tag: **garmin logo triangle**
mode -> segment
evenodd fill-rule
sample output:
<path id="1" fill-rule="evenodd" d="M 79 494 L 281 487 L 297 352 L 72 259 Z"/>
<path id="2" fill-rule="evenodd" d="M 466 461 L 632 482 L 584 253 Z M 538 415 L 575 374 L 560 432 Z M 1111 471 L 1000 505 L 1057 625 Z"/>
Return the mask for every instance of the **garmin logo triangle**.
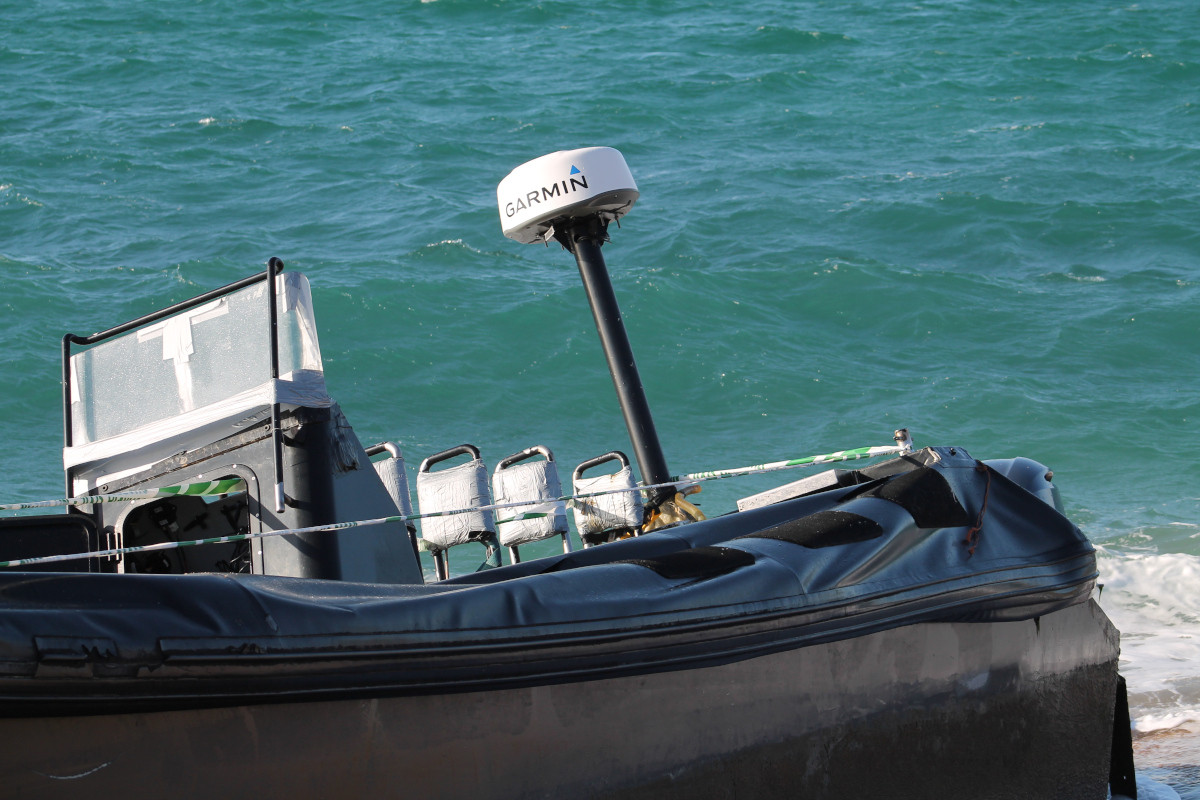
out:
<path id="1" fill-rule="evenodd" d="M 578 167 L 572 165 L 568 178 L 527 192 L 523 195 L 507 202 L 504 207 L 504 213 L 508 218 L 542 203 L 553 203 L 555 198 L 564 198 L 570 194 L 589 187 L 586 177 Z"/>

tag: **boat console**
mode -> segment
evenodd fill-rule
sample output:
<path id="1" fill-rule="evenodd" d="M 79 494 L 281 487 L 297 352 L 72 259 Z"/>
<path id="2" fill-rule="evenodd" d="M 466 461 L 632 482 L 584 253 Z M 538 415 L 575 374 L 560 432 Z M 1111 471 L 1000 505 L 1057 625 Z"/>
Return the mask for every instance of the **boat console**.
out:
<path id="1" fill-rule="evenodd" d="M 174 496 L 92 504 L 62 518 L 58 528 L 79 533 L 3 540 L 6 557 L 23 558 L 59 550 L 66 535 L 78 553 L 81 536 L 89 540 L 84 552 L 310 527 L 350 519 L 396 515 L 398 508 L 345 417 L 326 391 L 309 283 L 303 274 L 283 271 L 283 263 L 274 258 L 265 272 L 89 337 L 68 335 L 64 341 L 64 463 L 70 496 L 109 495 L 238 478 L 246 490 L 226 496 Z M 91 571 L 157 573 L 226 572 L 386 583 L 422 583 L 421 570 L 409 531 L 403 522 L 391 522 L 347 536 L 299 534 L 89 559 L 72 566 Z M 25 525 L 19 518 L 5 521 L 9 528 Z"/>

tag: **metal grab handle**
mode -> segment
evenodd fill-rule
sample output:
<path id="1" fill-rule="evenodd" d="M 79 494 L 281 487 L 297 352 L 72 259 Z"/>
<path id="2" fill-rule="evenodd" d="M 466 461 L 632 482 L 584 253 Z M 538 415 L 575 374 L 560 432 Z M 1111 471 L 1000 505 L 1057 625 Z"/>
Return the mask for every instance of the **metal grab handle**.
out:
<path id="1" fill-rule="evenodd" d="M 402 454 L 399 447 L 396 443 L 389 441 L 385 441 L 366 447 L 365 451 L 369 458 L 382 453 L 387 452 L 391 458 L 401 458 Z"/>
<path id="2" fill-rule="evenodd" d="M 517 453 L 511 455 L 501 460 L 495 469 L 498 471 L 540 454 L 549 462 L 554 462 L 554 458 L 552 453 L 547 447 L 540 445 L 535 445 Z"/>
<path id="3" fill-rule="evenodd" d="M 628 457 L 620 451 L 612 451 L 603 455 L 584 461 L 575 468 L 572 477 L 573 482 L 579 479 L 584 471 L 591 468 L 610 461 L 618 461 L 623 469 L 631 466 Z"/>
<path id="4" fill-rule="evenodd" d="M 470 444 L 463 444 L 430 456 L 423 460 L 417 472 L 429 472 L 431 467 L 435 464 L 449 459 L 459 455 L 470 455 L 473 460 L 478 460 L 482 457 L 478 448 Z"/>

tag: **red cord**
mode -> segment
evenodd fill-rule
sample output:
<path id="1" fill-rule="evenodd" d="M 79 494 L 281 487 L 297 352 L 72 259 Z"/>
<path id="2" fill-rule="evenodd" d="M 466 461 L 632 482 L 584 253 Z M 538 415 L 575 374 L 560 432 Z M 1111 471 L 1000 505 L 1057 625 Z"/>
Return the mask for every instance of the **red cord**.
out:
<path id="1" fill-rule="evenodd" d="M 974 469 L 978 472 L 984 472 L 987 476 L 987 480 L 982 505 L 975 525 L 968 530 L 964 543 L 968 546 L 968 557 L 973 556 L 979 539 L 990 493 L 991 479 L 991 471 L 986 465 L 978 460 Z"/>

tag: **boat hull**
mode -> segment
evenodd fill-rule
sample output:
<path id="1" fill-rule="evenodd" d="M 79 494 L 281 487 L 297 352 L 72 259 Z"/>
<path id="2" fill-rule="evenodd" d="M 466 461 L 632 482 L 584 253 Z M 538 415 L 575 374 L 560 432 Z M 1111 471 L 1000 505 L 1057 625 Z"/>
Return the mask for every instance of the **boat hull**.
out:
<path id="1" fill-rule="evenodd" d="M 132 713 L 0 719 L 0 779 L 8 797 L 144 796 L 513 798 L 586 797 L 603 798 L 946 797 L 1099 798 L 1106 797 L 1119 635 L 1095 603 L 1087 601 L 1026 621 L 922 623 L 708 666 L 478 691 L 404 694 Z"/>

